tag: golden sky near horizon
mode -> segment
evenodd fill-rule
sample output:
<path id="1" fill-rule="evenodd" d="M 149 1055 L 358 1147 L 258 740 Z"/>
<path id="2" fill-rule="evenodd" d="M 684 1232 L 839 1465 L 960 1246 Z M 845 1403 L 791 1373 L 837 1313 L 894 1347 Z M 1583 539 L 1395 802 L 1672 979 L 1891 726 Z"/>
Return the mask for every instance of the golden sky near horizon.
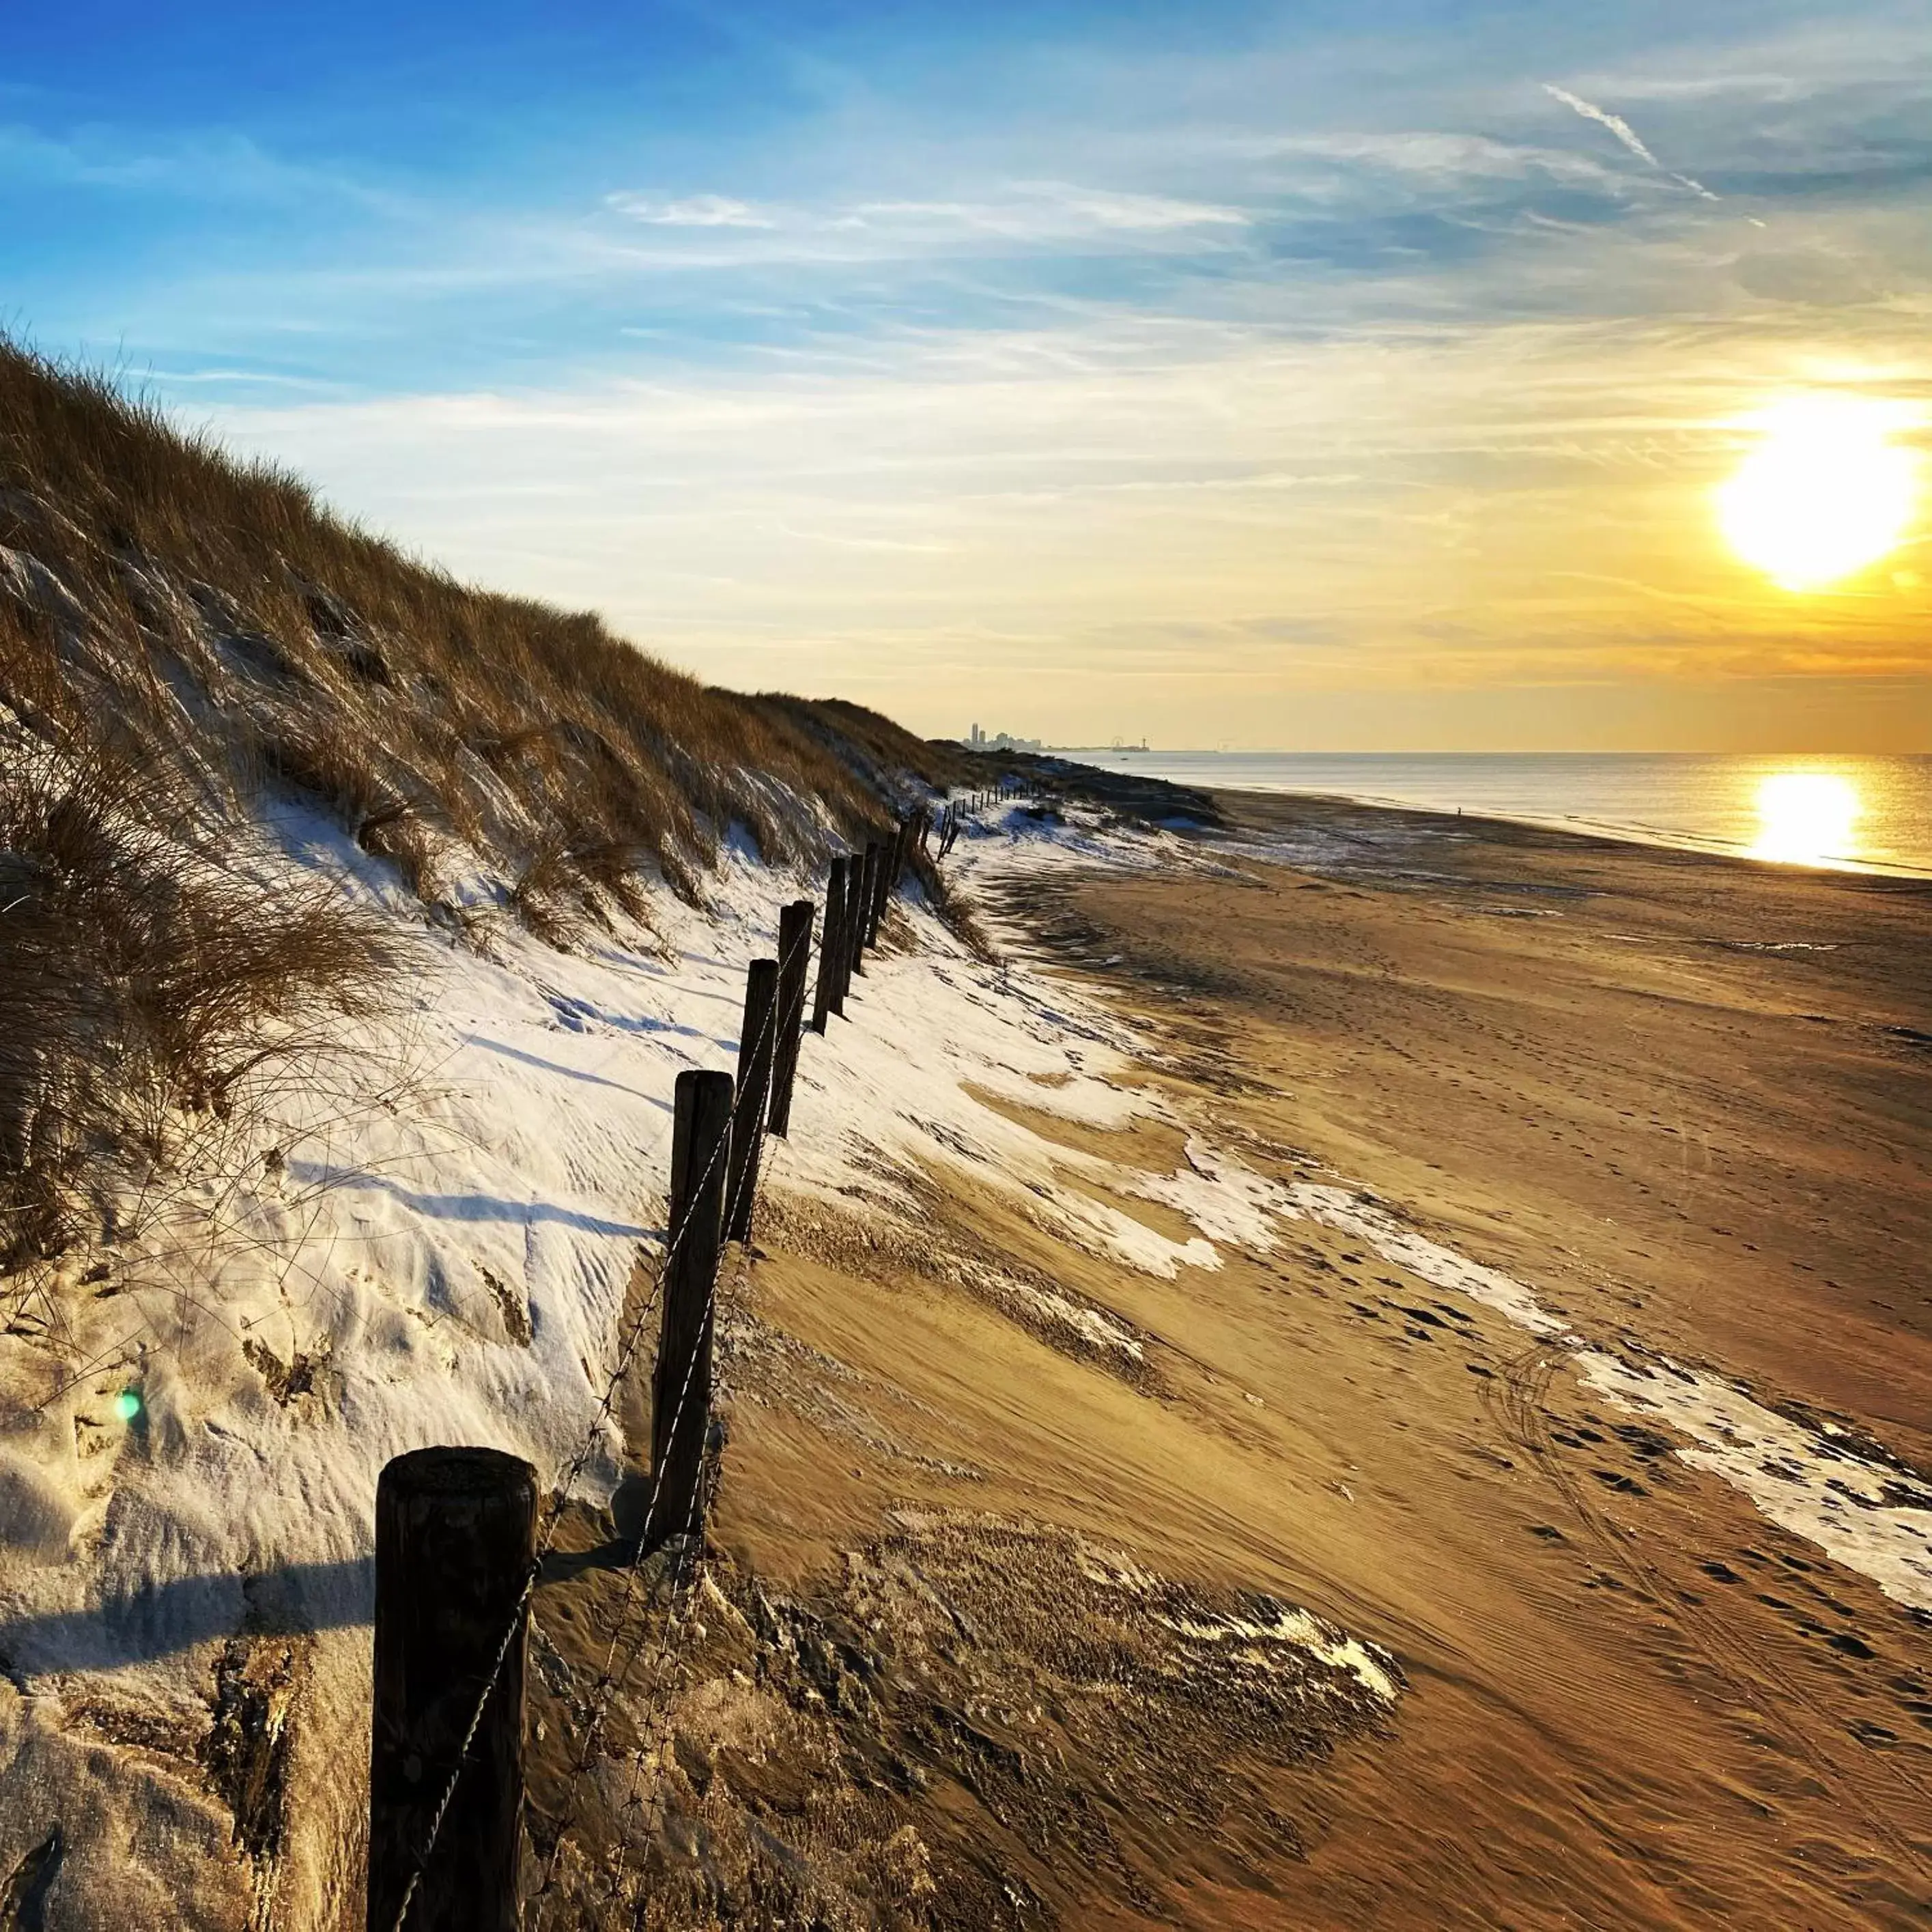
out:
<path id="1" fill-rule="evenodd" d="M 412 438 L 480 492 L 488 533 L 475 542 L 476 503 L 450 517 L 430 547 L 464 569 L 605 608 L 620 626 L 724 682 L 852 692 L 938 733 L 980 722 L 1062 742 L 1133 740 L 1206 746 L 1919 749 L 1932 743 L 1932 571 L 1922 486 L 1899 518 L 1896 488 L 1850 520 L 1878 550 L 1820 582 L 1780 583 L 1786 551 L 1803 563 L 1812 512 L 1871 494 L 1870 464 L 1904 463 L 1922 487 L 1924 380 L 1910 359 L 1847 361 L 1828 337 L 1770 344 L 1717 332 L 1695 344 L 1564 325 L 1308 346 L 1226 338 L 1182 363 L 1127 340 L 1070 368 L 1051 344 L 1002 344 L 998 358 L 931 358 L 829 387 L 776 378 L 721 393 L 620 385 L 590 400 L 473 398 L 412 403 Z M 496 467 L 541 475 L 554 442 L 586 452 L 603 507 L 572 488 L 568 531 L 536 494 L 503 487 Z M 1725 490 L 1768 453 L 1773 476 L 1753 556 L 1726 528 Z M 363 434 L 394 439 L 394 405 L 332 416 L 320 466 L 350 465 Z M 1778 428 L 1792 405 L 1850 418 L 1850 450 L 1808 448 Z M 524 558 L 531 509 L 543 514 L 544 551 Z"/>
<path id="2" fill-rule="evenodd" d="M 0 123 L 0 194 L 23 170 L 44 233 L 15 296 L 44 346 L 104 343 L 182 419 L 305 472 L 347 513 L 483 584 L 597 609 L 638 642 L 721 683 L 852 696 L 935 734 L 982 724 L 1055 742 L 1322 748 L 1932 749 L 1932 40 L 1924 0 L 1706 0 L 1697 8 L 1394 0 L 1366 25 L 1350 7 L 1226 0 L 1169 11 L 988 2 L 971 17 L 914 0 L 886 15 L 800 8 L 780 31 L 667 14 L 662 46 L 538 34 L 431 88 L 411 69 L 388 106 L 362 58 L 298 102 L 260 92 L 259 125 L 158 124 L 144 79 L 129 122 Z"/>

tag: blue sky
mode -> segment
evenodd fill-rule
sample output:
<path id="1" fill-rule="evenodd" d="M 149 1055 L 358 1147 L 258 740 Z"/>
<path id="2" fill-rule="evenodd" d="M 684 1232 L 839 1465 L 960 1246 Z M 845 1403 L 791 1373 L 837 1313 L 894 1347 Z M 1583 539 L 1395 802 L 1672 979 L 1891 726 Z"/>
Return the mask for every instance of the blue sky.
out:
<path id="1" fill-rule="evenodd" d="M 1846 387 L 1919 411 L 1932 400 L 1932 7 L 1190 5 L 146 6 L 82 2 L 10 20 L 0 88 L 0 300 L 10 325 L 50 350 L 115 362 L 192 422 L 307 470 L 349 512 L 482 580 L 598 607 L 638 640 L 723 682 L 850 692 L 938 730 L 975 716 L 1056 736 L 1312 745 L 1932 742 L 1918 547 L 1829 598 L 1773 597 L 1711 539 L 1707 502 L 1754 408 L 1795 388 Z"/>

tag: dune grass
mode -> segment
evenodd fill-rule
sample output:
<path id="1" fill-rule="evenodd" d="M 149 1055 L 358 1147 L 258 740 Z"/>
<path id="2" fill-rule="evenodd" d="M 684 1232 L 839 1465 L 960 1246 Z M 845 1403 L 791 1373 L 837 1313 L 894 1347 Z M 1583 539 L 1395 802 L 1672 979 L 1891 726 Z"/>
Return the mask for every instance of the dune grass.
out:
<path id="1" fill-rule="evenodd" d="M 58 1250 L 84 1219 L 89 1183 L 132 1151 L 159 1155 L 164 1114 L 232 1105 L 245 1076 L 316 1005 L 364 1005 L 383 968 L 381 934 L 334 899 L 278 887 L 234 860 L 270 797 L 292 794 L 320 806 L 436 917 L 462 931 L 497 910 L 558 945 L 619 909 L 644 920 L 655 884 L 693 898 L 727 834 L 740 827 L 770 862 L 802 862 L 885 832 L 919 786 L 966 776 L 969 762 L 856 705 L 712 688 L 615 637 L 598 616 L 473 589 L 356 527 L 285 470 L 237 460 L 98 373 L 62 366 L 0 340 L 0 1270 Z"/>

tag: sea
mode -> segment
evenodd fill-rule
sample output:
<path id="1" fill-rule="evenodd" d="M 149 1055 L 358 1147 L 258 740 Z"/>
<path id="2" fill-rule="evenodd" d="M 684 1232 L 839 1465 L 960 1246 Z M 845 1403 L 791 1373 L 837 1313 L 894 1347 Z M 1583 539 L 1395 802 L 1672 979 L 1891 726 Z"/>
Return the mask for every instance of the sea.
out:
<path id="1" fill-rule="evenodd" d="M 1352 754 L 1110 749 L 1063 753 L 1092 764 L 1213 788 L 1306 794 L 1471 814 L 1817 866 L 1932 877 L 1932 754 L 1767 756 L 1689 754 Z"/>

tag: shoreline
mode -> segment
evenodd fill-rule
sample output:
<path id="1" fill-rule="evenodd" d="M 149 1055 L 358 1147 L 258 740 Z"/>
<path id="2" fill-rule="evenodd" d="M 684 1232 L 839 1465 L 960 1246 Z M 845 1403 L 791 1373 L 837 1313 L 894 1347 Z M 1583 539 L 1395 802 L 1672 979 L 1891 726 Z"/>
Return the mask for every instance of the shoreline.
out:
<path id="1" fill-rule="evenodd" d="M 1293 799 L 1311 802 L 1336 804 L 1482 826 L 1532 830 L 1696 855 L 1807 873 L 1846 874 L 1932 881 L 1932 864 L 1846 859 L 1786 860 L 1770 857 L 1737 842 L 1677 830 L 1568 814 L 1562 818 L 1429 807 L 1388 797 L 1333 792 L 1231 787 L 1211 788 L 1215 796 Z"/>
<path id="2" fill-rule="evenodd" d="M 1873 883 L 1932 890 L 1932 866 L 1924 869 L 1874 862 L 1816 862 L 1773 858 L 1712 838 L 1702 841 L 1663 829 L 1647 837 L 1642 828 L 1574 818 L 1566 821 L 1420 806 L 1396 800 L 1334 793 L 1216 786 L 1198 788 L 1204 796 L 1234 806 L 1232 823 L 1239 828 L 1244 816 L 1265 818 L 1282 807 L 1303 807 L 1316 814 L 1365 813 L 1384 822 L 1406 821 L 1421 834 L 1442 833 L 1487 840 L 1496 846 L 1521 843 L 1520 835 L 1529 834 L 1558 842 L 1548 849 L 1576 854 L 1621 850 L 1717 863 L 1748 878 Z"/>
<path id="3" fill-rule="evenodd" d="M 1513 812 L 1488 805 L 1462 806 L 1431 803 L 1345 788 L 1220 781 L 1211 771 L 1170 776 L 1150 769 L 1090 764 L 1070 754 L 1051 752 L 1035 754 L 1110 778 L 1137 778 L 1210 794 L 1224 793 L 1292 800 L 1466 820 L 1610 838 L 1622 842 L 1738 859 L 1752 863 L 1832 872 L 1847 872 L 1889 878 L 1932 879 L 1932 852 L 1918 856 L 1784 858 L 1760 854 L 1747 840 L 1641 820 L 1573 812 Z M 1683 754 L 1634 755 L 1680 758 L 1688 762 L 1730 754 Z M 1932 764 L 1932 754 L 1900 754 L 1899 760 Z M 1492 754 L 1427 754 L 1482 760 Z M 1590 754 L 1510 754 L 1546 757 L 1553 760 Z M 1382 755 L 1310 754 L 1310 758 Z M 1150 765 L 1160 754 L 1149 754 Z"/>

